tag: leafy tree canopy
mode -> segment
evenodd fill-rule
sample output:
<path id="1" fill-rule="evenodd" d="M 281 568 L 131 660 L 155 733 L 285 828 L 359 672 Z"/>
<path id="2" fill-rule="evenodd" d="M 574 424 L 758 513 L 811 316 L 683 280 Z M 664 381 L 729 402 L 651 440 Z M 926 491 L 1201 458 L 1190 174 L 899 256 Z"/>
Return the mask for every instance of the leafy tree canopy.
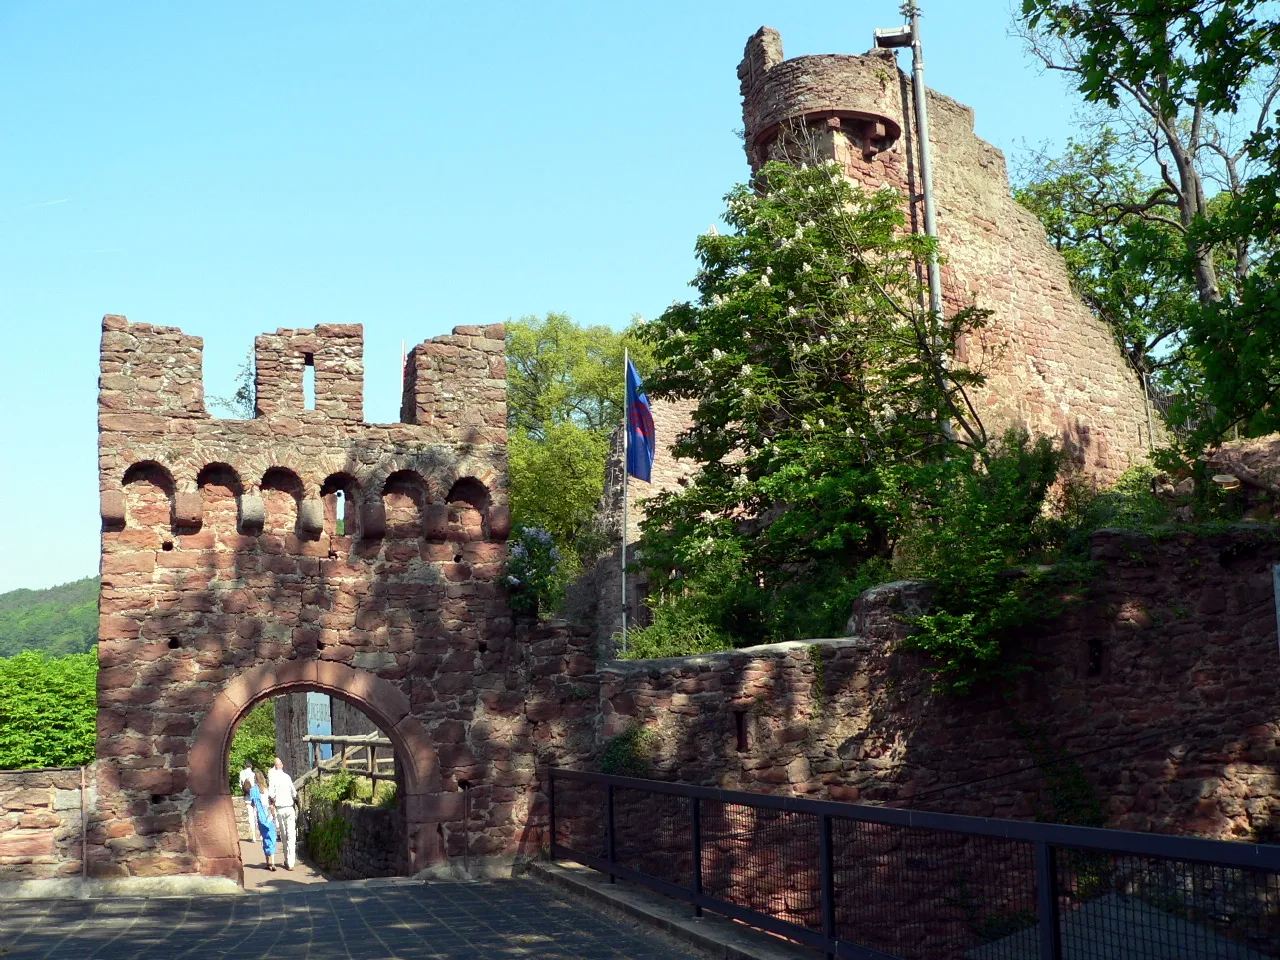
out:
<path id="1" fill-rule="evenodd" d="M 239 773 L 247 760 L 255 771 L 265 774 L 272 766 L 276 752 L 274 700 L 268 700 L 255 706 L 241 722 L 234 733 L 229 758 L 229 773 L 233 794 L 240 795 Z"/>
<path id="2" fill-rule="evenodd" d="M 606 434 L 622 421 L 623 355 L 628 348 L 639 369 L 648 366 L 649 347 L 636 336 L 636 323 L 620 332 L 603 325 L 581 327 L 565 314 L 549 313 L 543 318 L 531 316 L 507 323 L 508 425 L 539 439 L 552 425 L 572 423 L 589 432 Z"/>
<path id="3" fill-rule="evenodd" d="M 1182 316 L 1182 360 L 1195 389 L 1182 392 L 1171 413 L 1174 422 L 1188 428 L 1182 453 L 1193 456 L 1232 428 L 1255 432 L 1280 429 L 1280 304 L 1275 283 L 1280 270 L 1280 112 L 1280 6 L 1270 0 L 1022 0 L 1021 29 L 1030 51 L 1047 67 L 1069 76 L 1097 119 L 1120 131 L 1118 142 L 1136 168 L 1153 171 L 1146 196 L 1131 195 L 1105 208 L 1109 216 L 1155 224 L 1181 238 L 1180 275 L 1195 290 L 1197 307 Z"/>
<path id="4" fill-rule="evenodd" d="M 95 748 L 97 700 L 96 684 L 97 656 L 89 652 L 52 658 L 41 652 L 28 651 L 0 660 L 0 770 L 84 765 L 93 761 Z"/>
<path id="5" fill-rule="evenodd" d="M 717 598 L 713 627 L 747 642 L 766 638 L 784 621 L 795 584 L 814 582 L 818 572 L 854 580 L 864 563 L 888 557 L 901 508 L 899 467 L 919 468 L 969 449 L 981 458 L 987 438 L 967 402 L 966 388 L 982 381 L 973 370 L 948 370 L 945 360 L 961 334 L 981 326 L 984 312 L 964 309 L 944 321 L 924 311 L 916 267 L 931 249 L 929 239 L 906 232 L 901 199 L 895 192 L 859 193 L 832 165 L 802 166 L 774 163 L 763 168 L 755 185 L 741 185 L 727 197 L 728 234 L 699 237 L 698 302 L 675 304 L 641 334 L 654 345 L 655 368 L 647 384 L 652 395 L 699 400 L 692 427 L 677 439 L 674 452 L 700 465 L 687 488 L 651 500 L 641 545 L 642 559 L 674 610 L 693 579 L 703 584 L 702 596 Z M 849 612 L 842 600 L 831 608 L 841 627 Z M 945 421 L 955 425 L 955 440 L 942 428 Z M 815 609 L 812 596 L 797 605 Z"/>
<path id="6" fill-rule="evenodd" d="M 637 336 L 638 322 L 619 332 L 605 326 L 582 327 L 564 314 L 551 313 L 542 318 L 529 316 L 506 324 L 507 344 L 510 500 L 516 528 L 541 528 L 550 534 L 559 551 L 555 585 L 542 604 L 562 596 L 565 584 L 605 547 L 605 537 L 594 521 L 602 490 L 611 433 L 622 421 L 624 351 L 628 351 L 639 369 L 647 369 L 652 348 Z"/>

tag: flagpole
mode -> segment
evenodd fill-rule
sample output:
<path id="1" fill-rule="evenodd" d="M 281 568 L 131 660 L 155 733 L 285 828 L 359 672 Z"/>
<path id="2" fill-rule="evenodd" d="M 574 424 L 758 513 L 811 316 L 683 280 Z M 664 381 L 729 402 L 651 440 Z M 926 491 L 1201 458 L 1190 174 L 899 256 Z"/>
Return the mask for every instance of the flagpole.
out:
<path id="1" fill-rule="evenodd" d="M 628 528 L 629 439 L 630 418 L 629 399 L 629 350 L 624 346 L 624 412 L 623 435 L 623 453 L 622 462 L 624 479 L 622 497 L 623 501 L 622 524 L 621 569 L 622 650 L 625 655 L 627 651 L 627 594 L 626 565 Z"/>

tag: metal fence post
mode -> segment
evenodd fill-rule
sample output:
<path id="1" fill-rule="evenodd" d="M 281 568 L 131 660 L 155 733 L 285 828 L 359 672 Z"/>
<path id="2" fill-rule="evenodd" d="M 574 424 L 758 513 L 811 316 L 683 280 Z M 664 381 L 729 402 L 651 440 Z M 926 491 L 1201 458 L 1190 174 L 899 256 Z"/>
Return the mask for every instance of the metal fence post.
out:
<path id="1" fill-rule="evenodd" d="M 699 797 L 691 797 L 691 823 L 692 845 L 692 885 L 695 898 L 694 917 L 701 917 L 703 913 L 701 906 L 697 904 L 696 899 L 702 895 L 702 854 L 700 804 Z"/>
<path id="2" fill-rule="evenodd" d="M 556 839 L 555 791 L 554 786 L 555 781 L 554 768 L 548 768 L 548 775 L 549 830 L 549 837 L 548 852 L 551 859 L 555 859 L 554 850 Z"/>
<path id="3" fill-rule="evenodd" d="M 609 864 L 612 869 L 615 863 L 615 825 L 614 802 L 614 788 L 613 784 L 608 784 L 606 789 L 607 809 L 607 822 L 606 851 Z M 609 878 L 610 883 L 616 883 L 616 876 L 610 871 Z"/>
<path id="4" fill-rule="evenodd" d="M 836 939 L 835 902 L 832 839 L 832 817 L 825 814 L 820 817 L 819 877 L 821 886 L 821 913 L 823 934 L 829 943 Z M 827 958 L 834 958 L 835 954 L 828 950 L 826 954 Z"/>
<path id="5" fill-rule="evenodd" d="M 1039 923 L 1040 960 L 1062 960 L 1059 918 L 1055 851 L 1047 841 L 1035 841 L 1035 858 L 1037 881 L 1037 910 Z"/>

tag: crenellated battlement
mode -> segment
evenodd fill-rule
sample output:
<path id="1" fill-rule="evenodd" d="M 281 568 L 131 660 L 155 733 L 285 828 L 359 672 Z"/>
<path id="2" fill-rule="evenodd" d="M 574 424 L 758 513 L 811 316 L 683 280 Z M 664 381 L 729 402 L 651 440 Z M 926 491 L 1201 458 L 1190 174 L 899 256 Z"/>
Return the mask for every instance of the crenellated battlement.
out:
<path id="1" fill-rule="evenodd" d="M 484 500 L 466 538 L 501 539 L 506 535 L 506 418 L 504 333 L 502 325 L 464 326 L 414 347 L 405 363 L 402 424 L 372 424 L 363 422 L 363 338 L 361 325 L 319 325 L 313 329 L 281 329 L 255 338 L 256 417 L 248 420 L 215 419 L 206 410 L 202 376 L 203 340 L 175 328 L 132 323 L 110 314 L 103 321 L 99 407 L 100 483 L 104 529 L 123 530 L 129 523 L 128 486 L 143 480 L 161 491 L 171 504 L 169 523 L 175 531 L 198 531 L 204 523 L 203 491 L 212 484 L 235 495 L 238 532 L 252 537 L 270 525 L 266 501 L 278 492 L 295 501 L 294 517 L 287 526 L 305 540 L 336 534 L 339 499 L 351 508 L 343 522 L 344 537 L 376 541 L 387 528 L 383 497 L 389 488 L 411 487 L 421 509 L 423 534 L 444 539 L 449 503 Z M 305 409 L 303 379 L 308 365 L 315 370 L 315 409 Z"/>
<path id="2" fill-rule="evenodd" d="M 483 781 L 475 766 L 489 715 L 478 691 L 515 686 L 492 668 L 519 660 L 503 575 L 510 521 L 507 500 L 505 346 L 502 326 L 463 327 L 414 347 L 405 366 L 403 423 L 377 424 L 362 421 L 363 336 L 358 324 L 279 330 L 255 339 L 256 416 L 241 420 L 212 418 L 205 407 L 201 339 L 174 328 L 129 323 L 123 316 L 103 320 L 99 409 L 99 470 L 102 528 L 98 638 L 98 811 L 114 832 L 90 851 L 90 875 L 206 873 L 241 876 L 226 770 L 231 731 L 254 704 L 276 694 L 315 690 L 360 704 L 395 744 L 398 776 L 398 867 L 409 873 L 456 852 L 464 837 L 459 784 Z M 527 795 L 519 813 L 509 803 L 491 830 L 493 849 L 517 849 L 522 842 L 508 821 L 530 808 Z M 523 704 L 523 695 L 493 708 L 507 723 Z M 462 721 L 475 717 L 479 733 L 468 747 Z M 313 409 L 303 384 L 309 367 L 315 374 Z"/>
<path id="3" fill-rule="evenodd" d="M 315 410 L 335 420 L 359 422 L 363 420 L 363 331 L 359 324 L 329 324 L 310 329 L 279 329 L 273 334 L 260 335 L 255 340 L 255 378 L 256 412 L 258 417 L 295 413 L 305 410 L 303 381 L 306 368 L 313 367 L 315 378 Z"/>

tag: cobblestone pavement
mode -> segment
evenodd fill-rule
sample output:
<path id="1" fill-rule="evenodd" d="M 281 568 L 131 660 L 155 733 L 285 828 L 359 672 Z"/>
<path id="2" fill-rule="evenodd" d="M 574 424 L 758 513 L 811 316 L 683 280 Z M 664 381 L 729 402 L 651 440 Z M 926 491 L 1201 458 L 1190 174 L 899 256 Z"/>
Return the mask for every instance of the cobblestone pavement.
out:
<path id="1" fill-rule="evenodd" d="M 327 884 L 283 892 L 241 896 L 102 900 L 12 901 L 0 904 L 0 957 L 6 960 L 255 960 L 439 960 L 539 957 L 548 960 L 694 960 L 699 956 L 598 912 L 590 904 L 562 901 L 547 887 L 530 880 L 507 880 L 482 883 L 397 883 L 362 886 Z"/>

